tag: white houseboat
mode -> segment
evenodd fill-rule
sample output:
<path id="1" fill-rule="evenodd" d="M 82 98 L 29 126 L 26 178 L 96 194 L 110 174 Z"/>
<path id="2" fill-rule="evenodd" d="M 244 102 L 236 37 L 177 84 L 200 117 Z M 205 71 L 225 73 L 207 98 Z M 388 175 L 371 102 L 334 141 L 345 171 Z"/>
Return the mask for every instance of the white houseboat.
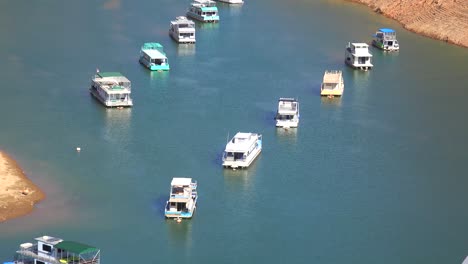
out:
<path id="1" fill-rule="evenodd" d="M 327 96 L 331 97 L 336 96 L 340 96 L 343 94 L 344 88 L 344 83 L 342 75 L 342 71 L 325 71 L 322 84 L 321 87 L 321 95 L 323 96 Z"/>
<path id="2" fill-rule="evenodd" d="M 215 1 L 231 4 L 242 4 L 245 2 L 242 0 L 217 0 Z"/>
<path id="3" fill-rule="evenodd" d="M 372 68 L 373 66 L 371 63 L 372 54 L 369 52 L 369 48 L 368 44 L 364 43 L 348 43 L 345 53 L 345 63 L 350 66 L 356 69 L 367 70 Z"/>
<path id="4" fill-rule="evenodd" d="M 118 72 L 97 72 L 93 78 L 91 84 L 90 93 L 96 98 L 103 104 L 108 107 L 129 107 L 133 105 L 133 102 L 130 96 L 131 92 L 131 82 L 124 76 Z"/>
<path id="5" fill-rule="evenodd" d="M 177 20 L 172 21 L 170 26 L 169 33 L 172 38 L 179 43 L 194 43 L 196 42 L 195 33 L 195 23 L 184 16 L 180 16 L 175 19 Z"/>
<path id="6" fill-rule="evenodd" d="M 150 43 L 144 43 L 140 51 L 140 60 L 139 58 L 140 63 L 152 71 L 166 71 L 170 70 L 168 59 L 163 49 L 163 46 L 159 43 L 148 42 Z"/>
<path id="7" fill-rule="evenodd" d="M 254 133 L 244 133 L 238 132 L 227 144 L 225 150 L 223 154 L 222 163 L 223 167 L 228 168 L 247 168 L 255 159 L 261 152 L 262 148 L 262 135 Z"/>
<path id="8" fill-rule="evenodd" d="M 372 44 L 376 47 L 377 47 L 385 51 L 398 51 L 399 49 L 399 44 L 396 38 L 396 33 L 393 29 L 387 28 L 380 28 L 373 36 Z"/>
<path id="9" fill-rule="evenodd" d="M 298 128 L 300 114 L 299 113 L 299 103 L 296 99 L 292 98 L 280 98 L 278 101 L 278 108 L 277 113 L 275 118 L 276 122 L 276 127 L 289 128 Z"/>
<path id="10" fill-rule="evenodd" d="M 203 22 L 219 22 L 219 19 L 218 10 L 214 1 L 208 0 L 195 0 L 191 5 L 187 13 L 187 16 L 200 21 Z"/>
<path id="11" fill-rule="evenodd" d="M 171 184 L 170 197 L 166 204 L 165 211 L 165 218 L 192 218 L 196 208 L 197 198 L 197 183 L 193 182 L 191 178 L 173 178 Z"/>
<path id="12" fill-rule="evenodd" d="M 5 262 L 5 264 L 74 264 L 100 264 L 100 249 L 85 244 L 44 235 L 35 239 L 35 241 L 31 243 L 30 242 L 21 244 L 16 252 L 14 262 Z"/>

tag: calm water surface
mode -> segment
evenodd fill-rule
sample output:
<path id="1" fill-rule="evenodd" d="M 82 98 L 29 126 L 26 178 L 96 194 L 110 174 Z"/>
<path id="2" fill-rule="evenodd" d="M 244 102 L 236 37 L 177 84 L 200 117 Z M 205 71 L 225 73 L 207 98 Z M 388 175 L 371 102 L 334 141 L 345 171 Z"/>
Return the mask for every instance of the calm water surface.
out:
<path id="1" fill-rule="evenodd" d="M 241 7 L 219 5 L 221 21 L 218 25 L 197 25 L 197 44 L 193 47 L 178 47 L 167 35 L 169 20 L 184 13 L 190 3 L 185 0 L 35 1 L 0 1 L 0 65 L 2 102 L 0 106 L 0 147 L 17 159 L 29 177 L 47 192 L 48 197 L 28 216 L 0 224 L 0 262 L 10 260 L 19 244 L 44 234 L 87 243 L 101 248 L 103 263 L 350 263 L 426 264 L 460 263 L 468 253 L 467 164 L 468 104 L 468 50 L 419 36 L 406 31 L 395 22 L 372 13 L 365 7 L 337 0 L 295 1 L 264 0 L 248 1 Z M 381 25 L 397 29 L 402 49 L 398 54 L 385 54 L 373 48 L 375 70 L 358 73 L 344 66 L 344 47 L 348 41 L 370 41 L 371 34 Z M 126 110 L 106 109 L 88 95 L 89 80 L 97 67 L 102 71 L 120 71 L 132 81 L 135 107 Z M 222 170 L 220 156 L 228 136 L 238 131 L 263 133 L 264 152 L 248 171 Z M 179 224 L 164 219 L 163 210 L 172 177 L 193 177 L 199 181 L 199 206 L 194 219 Z M 164 45 L 171 63 L 171 71 L 166 73 L 150 72 L 137 63 L 141 43 L 156 40 Z M 273 121 L 278 97 L 298 97 L 301 103 L 301 123 L 298 130 L 275 130 Z M 319 86 L 325 69 L 344 70 L 345 94 L 341 99 L 319 98 Z M 74 151 L 77 145 L 82 148 L 81 154 Z"/>

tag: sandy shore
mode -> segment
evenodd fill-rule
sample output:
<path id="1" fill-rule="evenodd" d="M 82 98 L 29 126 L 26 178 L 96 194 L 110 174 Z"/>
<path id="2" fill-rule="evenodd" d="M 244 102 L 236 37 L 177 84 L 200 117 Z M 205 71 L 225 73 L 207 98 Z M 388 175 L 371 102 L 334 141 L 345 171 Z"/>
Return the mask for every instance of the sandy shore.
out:
<path id="1" fill-rule="evenodd" d="M 7 154 L 0 152 L 0 222 L 1 222 L 27 214 L 33 210 L 35 204 L 45 198 L 45 194 L 26 177 L 24 173 L 18 165 L 15 160 L 11 159 Z"/>
<path id="2" fill-rule="evenodd" d="M 364 4 L 372 8 L 375 12 L 380 13 L 401 23 L 407 29 L 416 33 L 447 42 L 465 47 L 468 47 L 468 0 L 377 0 L 349 0 Z"/>

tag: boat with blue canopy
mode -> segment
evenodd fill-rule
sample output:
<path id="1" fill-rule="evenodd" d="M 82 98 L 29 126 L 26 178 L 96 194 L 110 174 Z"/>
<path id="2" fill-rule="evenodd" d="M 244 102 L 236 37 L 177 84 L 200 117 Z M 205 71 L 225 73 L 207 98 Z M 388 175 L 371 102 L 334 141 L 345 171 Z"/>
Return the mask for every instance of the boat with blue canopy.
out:
<path id="1" fill-rule="evenodd" d="M 149 69 L 153 71 L 168 71 L 170 68 L 169 64 L 168 59 L 165 53 L 162 45 L 159 43 L 148 42 L 150 43 L 144 43 L 141 48 L 140 55 L 140 60 L 139 58 L 140 63 Z"/>
<path id="2" fill-rule="evenodd" d="M 220 17 L 219 19 L 218 9 L 216 6 L 216 2 L 209 0 L 195 0 L 191 5 L 187 13 L 187 16 L 202 22 L 209 22 L 213 23 L 215 22 L 219 22 Z"/>
<path id="3" fill-rule="evenodd" d="M 374 39 L 372 40 L 372 44 L 376 47 L 381 49 L 385 51 L 398 51 L 399 49 L 399 44 L 397 39 L 396 38 L 396 33 L 393 29 L 387 28 L 381 28 L 373 35 Z"/>

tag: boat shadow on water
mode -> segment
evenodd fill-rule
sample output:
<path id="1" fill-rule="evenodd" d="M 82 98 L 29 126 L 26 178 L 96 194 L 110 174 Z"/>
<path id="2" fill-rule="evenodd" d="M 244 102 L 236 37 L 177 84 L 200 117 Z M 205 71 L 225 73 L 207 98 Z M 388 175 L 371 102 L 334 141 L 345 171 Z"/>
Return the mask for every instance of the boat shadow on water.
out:
<path id="1" fill-rule="evenodd" d="M 165 215 L 164 210 L 165 212 L 166 203 L 168 199 L 168 196 L 166 195 L 159 195 L 159 196 L 155 198 L 152 202 L 152 208 L 154 212 L 155 212 L 157 216 L 163 219 L 165 219 Z"/>

